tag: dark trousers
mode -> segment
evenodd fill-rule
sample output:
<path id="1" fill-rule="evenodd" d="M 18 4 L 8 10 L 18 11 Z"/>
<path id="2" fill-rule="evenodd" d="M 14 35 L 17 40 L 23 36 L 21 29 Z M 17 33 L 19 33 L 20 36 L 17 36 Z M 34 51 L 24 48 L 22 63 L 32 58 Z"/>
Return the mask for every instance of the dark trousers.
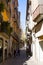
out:
<path id="1" fill-rule="evenodd" d="M 17 53 L 18 53 L 19 56 L 20 54 L 20 50 L 19 49 Z"/>
<path id="2" fill-rule="evenodd" d="M 16 50 L 14 50 L 14 57 L 16 54 Z"/>

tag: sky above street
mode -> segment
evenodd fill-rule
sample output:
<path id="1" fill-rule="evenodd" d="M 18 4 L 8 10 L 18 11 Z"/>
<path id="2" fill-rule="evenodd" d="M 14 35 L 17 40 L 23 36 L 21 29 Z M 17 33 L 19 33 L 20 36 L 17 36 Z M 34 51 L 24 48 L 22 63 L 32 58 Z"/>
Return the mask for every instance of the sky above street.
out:
<path id="1" fill-rule="evenodd" d="M 28 0 L 18 0 L 19 5 L 18 8 L 21 13 L 20 19 L 21 25 L 22 30 L 25 31 L 25 27 L 26 17 L 26 1 Z"/>

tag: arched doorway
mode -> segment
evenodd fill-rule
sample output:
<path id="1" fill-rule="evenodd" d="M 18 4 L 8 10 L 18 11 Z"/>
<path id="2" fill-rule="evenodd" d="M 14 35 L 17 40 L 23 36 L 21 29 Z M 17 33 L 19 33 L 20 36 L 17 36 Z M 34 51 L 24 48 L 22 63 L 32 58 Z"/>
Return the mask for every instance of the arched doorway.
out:
<path id="1" fill-rule="evenodd" d="M 0 38 L 0 63 L 3 59 L 3 40 L 4 39 Z"/>

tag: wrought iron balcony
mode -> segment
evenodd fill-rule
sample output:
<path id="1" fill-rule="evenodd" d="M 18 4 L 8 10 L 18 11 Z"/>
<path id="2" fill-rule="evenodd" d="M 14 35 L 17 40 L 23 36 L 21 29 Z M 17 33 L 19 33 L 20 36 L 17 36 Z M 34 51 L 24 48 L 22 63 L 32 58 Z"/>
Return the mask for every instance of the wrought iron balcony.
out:
<path id="1" fill-rule="evenodd" d="M 17 41 L 21 40 L 20 39 L 16 32 L 15 31 L 11 34 L 13 38 Z"/>
<path id="2" fill-rule="evenodd" d="M 2 22 L 0 28 L 0 32 L 4 32 L 5 33 L 8 35 L 10 35 L 10 33 L 12 30 L 9 23 L 7 22 Z"/>

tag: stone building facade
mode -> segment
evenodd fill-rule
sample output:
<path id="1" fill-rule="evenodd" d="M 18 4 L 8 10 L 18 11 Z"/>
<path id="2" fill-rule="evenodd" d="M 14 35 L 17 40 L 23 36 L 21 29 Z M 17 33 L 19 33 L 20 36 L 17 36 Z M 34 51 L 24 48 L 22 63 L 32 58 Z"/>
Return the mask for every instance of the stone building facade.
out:
<path id="1" fill-rule="evenodd" d="M 11 25 L 13 29 L 13 31 L 11 35 L 12 35 L 13 39 L 12 46 L 14 51 L 15 48 L 15 50 L 19 47 L 20 39 L 20 32 L 21 34 L 20 25 L 20 12 L 18 10 L 18 0 L 12 0 L 11 3 Z"/>
<path id="2" fill-rule="evenodd" d="M 9 1 L 3 0 L 5 1 L 1 0 L 0 1 L 0 61 L 5 61 L 3 60 L 7 59 L 8 55 L 9 43 L 9 35 L 10 25 L 9 21 L 11 12 L 10 14 L 10 12 L 8 2 L 9 4 L 10 0 Z M 9 13 L 9 14 L 8 15 L 8 13 Z M 9 28 L 9 29 L 8 30 L 8 28 Z"/>
<path id="3" fill-rule="evenodd" d="M 32 32 L 32 45 L 31 45 L 33 57 L 34 58 L 38 61 L 43 61 L 43 31 L 42 33 L 43 29 L 43 0 L 39 1 L 41 0 L 27 0 L 28 2 L 27 12 L 29 15 L 29 11 L 30 12 L 30 17 L 27 15 L 26 14 L 28 22 L 31 22 L 30 23 L 30 28 Z M 32 10 L 30 11 L 28 10 Z M 29 23 L 28 24 L 29 27 Z M 30 5 L 29 6 L 29 4 L 30 4 Z M 31 21 L 29 21 L 29 20 L 30 20 Z"/>
<path id="4" fill-rule="evenodd" d="M 3 0 L 5 1 L 1 0 L 0 1 L 0 5 L 1 3 L 0 7 L 4 9 L 2 9 L 3 11 L 0 10 L 0 15 L 1 13 L 0 20 L 0 28 L 1 26 L 0 31 L 0 54 L 1 52 L 0 58 L 2 61 L 3 61 L 9 57 L 9 53 L 10 54 L 12 55 L 14 51 L 15 47 L 17 49 L 19 47 L 20 39 L 20 31 L 21 33 L 20 24 L 20 12 L 18 10 L 18 0 Z M 3 6 L 4 4 L 4 8 Z M 2 18 L 2 19 L 1 20 L 1 18 Z M 2 58 L 3 59 L 1 59 L 1 58 Z"/>

